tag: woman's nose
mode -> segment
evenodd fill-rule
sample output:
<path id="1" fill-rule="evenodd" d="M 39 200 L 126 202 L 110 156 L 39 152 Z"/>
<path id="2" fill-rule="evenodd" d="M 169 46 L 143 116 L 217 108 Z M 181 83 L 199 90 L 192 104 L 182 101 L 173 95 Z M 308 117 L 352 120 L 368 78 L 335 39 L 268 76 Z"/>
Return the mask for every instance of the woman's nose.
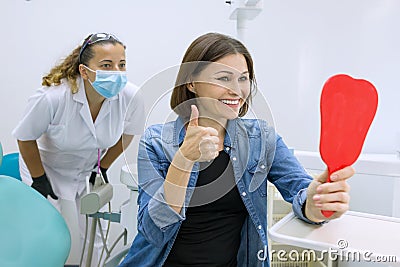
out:
<path id="1" fill-rule="evenodd" d="M 229 94 L 234 95 L 240 96 L 241 95 L 241 91 L 240 86 L 238 82 L 232 82 L 230 86 L 230 88 L 228 88 Z"/>
<path id="2" fill-rule="evenodd" d="M 112 69 L 114 71 L 124 71 L 125 69 L 126 68 L 122 67 L 118 64 L 119 65 L 114 65 Z"/>

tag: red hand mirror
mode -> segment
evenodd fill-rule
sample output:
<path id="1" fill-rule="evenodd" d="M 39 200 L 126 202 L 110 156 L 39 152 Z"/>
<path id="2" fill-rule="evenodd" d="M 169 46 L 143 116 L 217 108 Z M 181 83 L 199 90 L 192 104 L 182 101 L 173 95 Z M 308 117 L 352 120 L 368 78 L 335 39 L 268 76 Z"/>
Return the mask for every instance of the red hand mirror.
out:
<path id="1" fill-rule="evenodd" d="M 376 113 L 378 98 L 377 92 L 374 86 L 368 81 L 361 79 L 356 79 L 344 74 L 339 74 L 333 76 L 327 80 L 323 87 L 320 104 L 321 120 L 320 151 L 322 159 L 327 165 L 329 174 L 327 182 L 330 182 L 329 176 L 334 172 L 345 167 L 353 164 L 357 159 L 361 151 L 366 135 Z M 335 212 L 332 211 L 322 211 L 323 215 L 328 218 Z"/>

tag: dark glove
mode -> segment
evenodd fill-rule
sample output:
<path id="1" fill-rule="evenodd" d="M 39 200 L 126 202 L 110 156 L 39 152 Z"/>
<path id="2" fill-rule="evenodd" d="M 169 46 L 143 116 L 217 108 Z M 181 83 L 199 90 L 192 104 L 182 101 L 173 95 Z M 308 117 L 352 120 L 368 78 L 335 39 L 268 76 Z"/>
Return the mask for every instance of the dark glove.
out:
<path id="1" fill-rule="evenodd" d="M 100 170 L 101 174 L 104 179 L 105 182 L 108 183 L 109 183 L 107 175 L 107 173 L 106 173 L 108 169 L 106 168 L 104 168 L 100 166 Z M 89 181 L 93 186 L 95 182 L 95 180 L 97 173 L 96 171 L 92 171 Z M 95 169 L 97 170 L 97 163 L 94 168 Z"/>
<path id="2" fill-rule="evenodd" d="M 45 173 L 41 176 L 36 178 L 33 178 L 33 182 L 31 186 L 33 188 L 40 193 L 41 193 L 46 199 L 48 195 L 55 200 L 58 200 L 58 198 L 53 191 L 53 190 L 49 181 Z"/>

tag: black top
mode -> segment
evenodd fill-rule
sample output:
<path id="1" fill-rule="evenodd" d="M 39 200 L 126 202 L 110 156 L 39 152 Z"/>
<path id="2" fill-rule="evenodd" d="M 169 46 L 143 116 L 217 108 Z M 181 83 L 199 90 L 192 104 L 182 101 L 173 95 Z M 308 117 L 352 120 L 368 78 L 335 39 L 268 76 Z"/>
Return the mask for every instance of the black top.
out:
<path id="1" fill-rule="evenodd" d="M 196 266 L 200 267 L 209 266 L 225 266 L 223 267 L 237 266 L 237 262 L 236 258 L 240 243 L 240 235 L 242 226 L 247 214 L 247 212 L 237 189 L 234 179 L 233 168 L 228 156 L 223 150 L 215 160 L 211 163 L 201 163 L 199 177 L 189 206 L 186 213 L 186 219 L 183 221 L 178 234 L 171 251 L 164 265 L 166 267 Z"/>

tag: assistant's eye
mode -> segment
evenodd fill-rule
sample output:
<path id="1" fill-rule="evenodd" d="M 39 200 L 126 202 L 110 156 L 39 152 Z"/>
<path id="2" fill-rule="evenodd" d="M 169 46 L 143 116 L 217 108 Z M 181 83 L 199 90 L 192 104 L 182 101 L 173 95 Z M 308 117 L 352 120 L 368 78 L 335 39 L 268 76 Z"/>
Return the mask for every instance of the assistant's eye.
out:
<path id="1" fill-rule="evenodd" d="M 239 81 L 247 81 L 248 79 L 248 77 L 246 76 L 241 76 L 239 79 Z"/>
<path id="2" fill-rule="evenodd" d="M 103 68 L 111 68 L 111 64 L 107 63 L 105 63 L 100 66 Z"/>
<path id="3" fill-rule="evenodd" d="M 119 66 L 121 68 L 126 68 L 126 63 L 120 63 Z"/>

